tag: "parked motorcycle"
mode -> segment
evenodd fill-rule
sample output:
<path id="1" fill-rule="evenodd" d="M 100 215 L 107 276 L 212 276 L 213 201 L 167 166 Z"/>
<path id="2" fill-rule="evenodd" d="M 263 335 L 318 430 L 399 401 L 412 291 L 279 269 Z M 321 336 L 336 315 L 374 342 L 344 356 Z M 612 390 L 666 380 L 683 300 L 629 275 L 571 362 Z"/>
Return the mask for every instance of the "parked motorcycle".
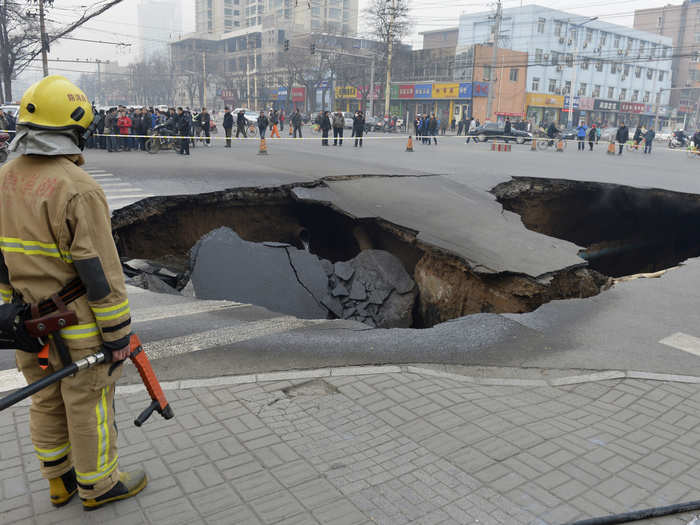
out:
<path id="1" fill-rule="evenodd" d="M 172 130 L 163 124 L 159 124 L 154 127 L 152 131 L 153 138 L 147 139 L 145 145 L 146 151 L 152 154 L 158 153 L 160 150 L 167 149 L 175 150 L 177 146 L 177 138 Z"/>
<path id="2" fill-rule="evenodd" d="M 0 164 L 5 162 L 9 155 L 8 151 L 10 138 L 9 134 L 1 133 L 0 136 Z"/>
<path id="3" fill-rule="evenodd" d="M 668 147 L 671 149 L 686 147 L 688 143 L 688 138 L 683 132 L 675 131 L 669 140 Z"/>

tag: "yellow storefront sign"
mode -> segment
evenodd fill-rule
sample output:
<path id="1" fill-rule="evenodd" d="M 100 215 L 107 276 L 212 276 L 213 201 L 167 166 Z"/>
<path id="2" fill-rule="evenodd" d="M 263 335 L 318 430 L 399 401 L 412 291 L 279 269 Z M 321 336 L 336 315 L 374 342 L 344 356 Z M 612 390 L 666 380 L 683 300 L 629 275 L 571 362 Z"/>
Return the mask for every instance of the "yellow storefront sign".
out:
<path id="1" fill-rule="evenodd" d="M 459 83 L 437 83 L 433 84 L 432 95 L 434 99 L 455 99 L 459 98 Z"/>
<path id="2" fill-rule="evenodd" d="M 543 107 L 562 108 L 564 103 L 564 96 L 534 93 L 526 93 L 526 106 L 531 107 Z"/>
<path id="3" fill-rule="evenodd" d="M 357 88 L 352 86 L 340 86 L 335 88 L 335 99 L 354 99 L 358 98 L 357 95 Z"/>

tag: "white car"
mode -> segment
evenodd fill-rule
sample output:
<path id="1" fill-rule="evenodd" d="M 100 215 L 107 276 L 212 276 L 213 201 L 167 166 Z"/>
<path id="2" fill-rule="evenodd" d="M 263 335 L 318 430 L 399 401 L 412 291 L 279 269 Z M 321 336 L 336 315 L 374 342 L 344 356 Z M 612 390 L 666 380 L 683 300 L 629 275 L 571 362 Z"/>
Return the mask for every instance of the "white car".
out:
<path id="1" fill-rule="evenodd" d="M 249 109 L 245 108 L 235 108 L 232 112 L 233 117 L 235 122 L 240 111 L 243 111 L 246 118 L 250 124 L 257 124 L 258 118 L 259 118 L 259 114 Z"/>
<path id="2" fill-rule="evenodd" d="M 350 112 L 343 112 L 344 122 L 344 127 L 347 129 L 352 129 L 353 127 L 353 122 L 354 114 Z"/>

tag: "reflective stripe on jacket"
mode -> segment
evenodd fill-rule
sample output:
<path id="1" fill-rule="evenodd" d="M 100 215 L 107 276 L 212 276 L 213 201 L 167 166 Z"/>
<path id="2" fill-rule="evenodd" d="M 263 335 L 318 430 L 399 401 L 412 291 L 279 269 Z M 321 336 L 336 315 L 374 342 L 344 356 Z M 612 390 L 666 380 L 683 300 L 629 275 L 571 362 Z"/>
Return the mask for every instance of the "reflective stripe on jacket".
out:
<path id="1" fill-rule="evenodd" d="M 75 278 L 80 277 L 88 292 L 67 307 L 77 313 L 79 324 L 60 331 L 70 349 L 84 349 L 96 347 L 105 342 L 115 345 L 128 343 L 130 328 L 130 312 L 121 265 L 111 232 L 110 213 L 104 193 L 95 180 L 78 166 L 83 163 L 82 156 L 31 156 L 23 155 L 0 167 L 0 298 L 7 302 L 15 295 L 30 303 L 38 303 L 59 291 Z"/>

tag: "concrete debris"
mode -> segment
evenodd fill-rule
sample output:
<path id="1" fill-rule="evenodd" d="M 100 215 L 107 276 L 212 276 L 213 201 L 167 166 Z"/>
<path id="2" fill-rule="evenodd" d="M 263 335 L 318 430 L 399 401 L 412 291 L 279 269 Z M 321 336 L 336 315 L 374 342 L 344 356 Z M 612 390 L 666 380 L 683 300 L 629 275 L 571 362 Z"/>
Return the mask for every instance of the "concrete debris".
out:
<path id="1" fill-rule="evenodd" d="M 334 274 L 344 281 L 347 281 L 351 279 L 355 271 L 351 265 L 346 262 L 336 262 L 334 266 Z"/>
<path id="2" fill-rule="evenodd" d="M 192 280 L 198 299 L 222 299 L 259 305 L 276 312 L 293 315 L 300 318 L 327 319 L 330 311 L 320 301 L 328 292 L 326 274 L 318 258 L 304 251 L 291 247 L 271 247 L 264 244 L 245 241 L 229 228 L 223 227 L 211 232 L 200 239 L 191 252 Z"/>
<path id="3" fill-rule="evenodd" d="M 142 259 L 132 259 L 122 263 L 123 270 L 129 284 L 161 293 L 177 293 L 178 283 L 182 275 L 175 272 L 153 261 Z"/>
<path id="4" fill-rule="evenodd" d="M 127 279 L 126 282 L 127 284 L 135 286 L 158 293 L 180 295 L 180 292 L 160 279 L 156 276 L 148 273 L 142 273 Z"/>
<path id="5" fill-rule="evenodd" d="M 281 243 L 256 243 L 243 240 L 231 228 L 221 227 L 202 237 L 192 249 L 190 255 L 191 280 L 185 288 L 201 299 L 222 299 L 249 303 L 265 307 L 273 311 L 303 318 L 340 318 L 363 322 L 372 327 L 391 328 L 412 326 L 412 314 L 417 292 L 415 284 L 398 259 L 390 253 L 377 250 L 366 250 L 350 261 L 332 263 L 306 251 Z"/>
<path id="6" fill-rule="evenodd" d="M 124 264 L 127 268 L 139 273 L 147 273 L 152 274 L 157 272 L 157 268 L 152 265 L 152 263 L 144 259 L 132 259 L 125 262 Z"/>

